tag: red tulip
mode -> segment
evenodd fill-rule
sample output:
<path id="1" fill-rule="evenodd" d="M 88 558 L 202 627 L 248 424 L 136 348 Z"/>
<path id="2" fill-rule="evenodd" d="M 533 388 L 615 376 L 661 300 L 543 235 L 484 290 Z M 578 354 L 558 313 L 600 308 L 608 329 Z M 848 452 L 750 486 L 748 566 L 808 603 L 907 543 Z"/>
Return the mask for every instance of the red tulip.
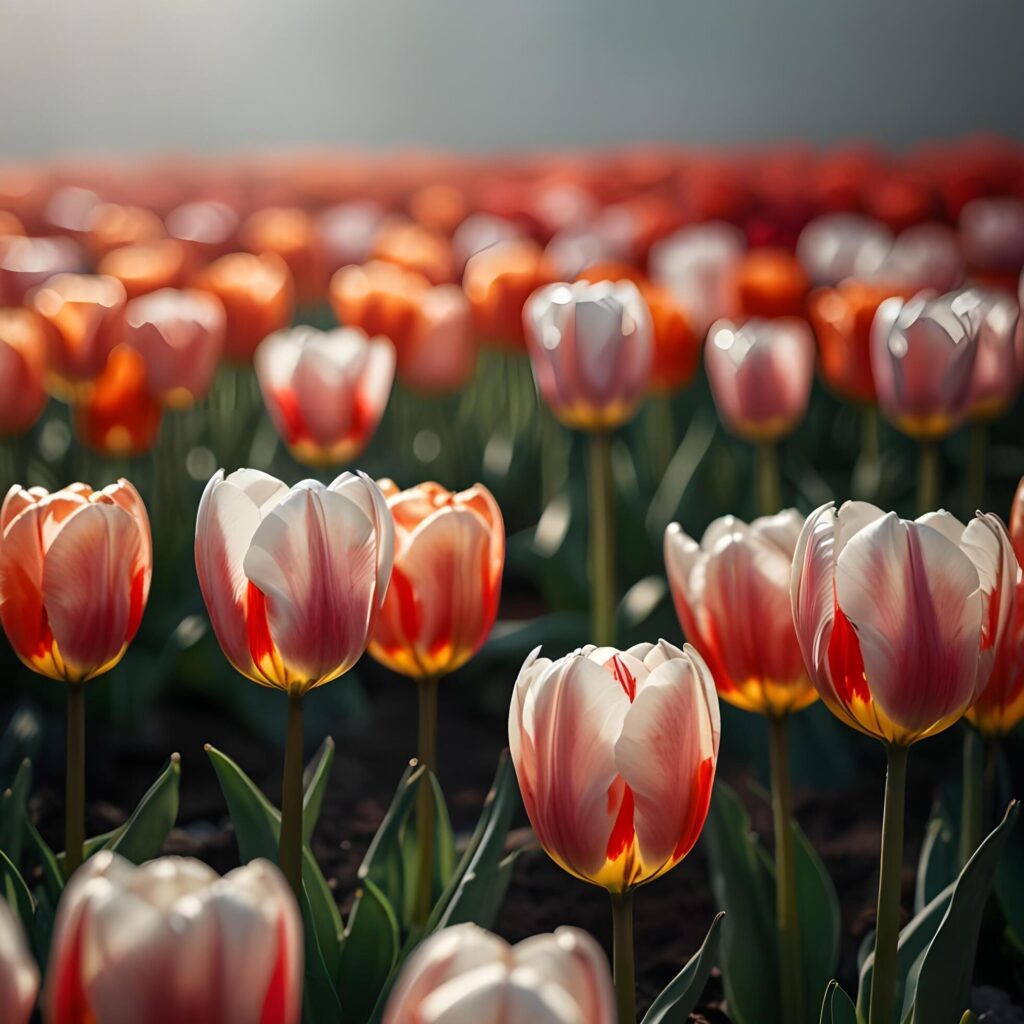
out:
<path id="1" fill-rule="evenodd" d="M 29 1024 L 39 987 L 39 971 L 30 953 L 18 919 L 5 901 L 0 901 L 0 1019 L 6 1024 Z"/>
<path id="2" fill-rule="evenodd" d="M 46 405 L 47 397 L 44 385 L 46 362 L 46 340 L 45 327 L 36 314 L 25 308 L 0 309 L 0 437 L 19 434 L 29 429 L 38 419 Z"/>
<path id="3" fill-rule="evenodd" d="M 787 250 L 771 248 L 752 249 L 743 257 L 735 271 L 733 286 L 736 290 L 736 301 L 740 317 L 780 318 L 801 316 L 810 282 L 798 261 Z"/>

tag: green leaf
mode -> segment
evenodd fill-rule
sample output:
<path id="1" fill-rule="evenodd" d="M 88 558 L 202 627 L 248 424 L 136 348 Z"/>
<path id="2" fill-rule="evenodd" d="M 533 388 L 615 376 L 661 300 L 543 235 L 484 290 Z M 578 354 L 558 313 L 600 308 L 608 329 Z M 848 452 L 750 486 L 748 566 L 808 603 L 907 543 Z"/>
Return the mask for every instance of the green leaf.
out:
<path id="1" fill-rule="evenodd" d="M 721 941 L 721 961 L 725 991 L 731 1017 L 738 1024 L 780 1024 L 777 967 L 777 944 L 773 897 L 773 880 L 758 851 L 759 844 L 751 831 L 749 817 L 733 790 L 718 779 L 704 832 L 708 855 L 712 889 L 717 903 L 725 910 Z"/>
<path id="2" fill-rule="evenodd" d="M 861 1024 L 862 1020 L 857 1011 L 852 1001 L 836 980 L 832 980 L 826 988 L 820 1016 L 820 1024 Z"/>
<path id="3" fill-rule="evenodd" d="M 654 1001 L 641 1024 L 685 1024 L 701 996 L 718 955 L 721 925 L 724 914 L 720 912 L 715 918 L 700 949 Z"/>
<path id="4" fill-rule="evenodd" d="M 1024 954 L 1024 829 L 1018 823 L 1008 838 L 1006 848 L 997 869 L 996 880 L 996 891 L 1006 922 L 1008 939 Z"/>
<path id="5" fill-rule="evenodd" d="M 20 864 L 23 846 L 25 809 L 31 782 L 31 762 L 26 758 L 21 761 L 11 786 L 0 795 L 0 849 L 6 852 L 13 863 Z"/>
<path id="6" fill-rule="evenodd" d="M 928 824 L 924 841 L 919 859 L 914 901 L 915 913 L 919 913 L 956 879 L 959 869 L 956 832 L 944 803 L 939 802 L 933 811 L 933 815 Z"/>
<path id="7" fill-rule="evenodd" d="M 308 1015 L 315 1022 L 336 1020 L 340 1011 L 332 979 L 336 976 L 341 954 L 341 918 L 331 892 L 308 846 L 304 846 L 302 875 L 303 889 L 301 904 L 307 948 L 305 982 L 304 1018 Z M 277 862 L 280 828 L 280 814 L 234 761 L 208 744 L 206 750 L 219 780 L 235 830 L 241 858 L 244 864 L 258 857 Z"/>
<path id="8" fill-rule="evenodd" d="M 427 778 L 432 789 L 432 805 L 434 814 L 433 841 L 434 852 L 433 859 L 432 906 L 445 890 L 450 882 L 455 869 L 455 841 L 445 799 L 438 780 L 432 772 L 428 772 Z M 418 833 L 418 812 L 414 809 L 408 813 L 408 819 L 402 831 L 403 893 L 402 918 L 408 928 L 413 919 L 417 895 L 419 864 Z"/>
<path id="9" fill-rule="evenodd" d="M 58 901 L 65 885 L 65 876 L 58 862 L 57 857 L 30 820 L 26 811 L 24 817 L 24 828 L 29 844 L 35 852 L 42 874 L 44 890 L 55 906 Z"/>
<path id="10" fill-rule="evenodd" d="M 1019 811 L 1019 804 L 1015 802 L 1010 805 L 1002 822 L 985 840 L 965 866 L 956 882 L 947 911 L 922 959 L 914 991 L 906 993 L 914 1005 L 913 1020 L 918 1024 L 956 1024 L 968 1003 L 977 945 L 983 913 L 992 888 L 997 866 Z"/>
<path id="11" fill-rule="evenodd" d="M 972 1011 L 968 1010 L 964 1014 L 960 1021 L 960 1024 L 977 1024 L 979 1019 Z"/>
<path id="12" fill-rule="evenodd" d="M 372 881 L 366 879 L 349 916 L 338 979 L 338 987 L 345 1013 L 346 1024 L 362 1024 L 369 1019 L 387 982 L 396 967 L 400 947 L 399 926 L 395 913 L 386 897 Z"/>
<path id="13" fill-rule="evenodd" d="M 3 894 L 11 908 L 18 914 L 26 934 L 31 935 L 34 929 L 35 903 L 28 887 L 18 869 L 4 852 L 0 849 L 0 874 L 2 874 Z"/>
<path id="14" fill-rule="evenodd" d="M 158 856 L 177 818 L 179 806 L 180 780 L 180 755 L 174 753 L 157 779 L 143 797 L 130 817 L 103 846 L 136 864 L 140 864 Z"/>
<path id="15" fill-rule="evenodd" d="M 310 842 L 321 812 L 324 797 L 333 765 L 335 752 L 335 744 L 332 738 L 328 736 L 324 740 L 314 759 L 307 767 L 304 774 L 303 825 L 303 836 L 305 844 Z"/>
<path id="16" fill-rule="evenodd" d="M 841 911 L 833 882 L 817 852 L 794 819 L 791 823 L 794 840 L 794 855 L 800 936 L 801 964 L 805 987 L 805 1006 L 816 1006 L 821 993 L 835 975 L 838 963 L 840 946 Z"/>

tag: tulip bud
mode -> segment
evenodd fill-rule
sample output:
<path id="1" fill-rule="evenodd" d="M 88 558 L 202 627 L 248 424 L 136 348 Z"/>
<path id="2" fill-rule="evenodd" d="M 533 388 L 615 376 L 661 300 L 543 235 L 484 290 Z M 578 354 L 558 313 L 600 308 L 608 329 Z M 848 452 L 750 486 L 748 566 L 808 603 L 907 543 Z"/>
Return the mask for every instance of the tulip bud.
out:
<path id="1" fill-rule="evenodd" d="M 390 479 L 380 483 L 395 523 L 395 555 L 391 581 L 368 651 L 380 664 L 415 679 L 448 675 L 467 662 L 485 642 L 497 615 L 505 550 L 505 532 L 500 510 L 491 493 L 480 484 L 456 494 L 431 481 L 401 492 Z"/>
<path id="2" fill-rule="evenodd" d="M 195 556 L 199 581 L 215 632 L 226 657 L 238 671 L 259 684 L 300 695 L 347 672 L 364 652 L 385 596 L 393 560 L 394 528 L 384 495 L 367 476 L 344 473 L 327 486 L 309 479 L 291 488 L 263 472 L 243 468 L 225 477 L 221 470 L 209 481 L 200 503 L 196 529 Z"/>
<path id="3" fill-rule="evenodd" d="M 795 626 L 808 671 L 824 702 L 837 717 L 859 730 L 892 744 L 907 745 L 939 732 L 956 722 L 984 691 L 1012 612 L 1016 568 L 1007 532 L 996 516 L 980 514 L 965 527 L 947 512 L 930 513 L 911 523 L 866 503 L 848 502 L 837 510 L 831 502 L 809 516 L 800 537 L 793 564 L 791 596 Z"/>
<path id="4" fill-rule="evenodd" d="M 5 901 L 0 900 L 0 1019 L 6 1024 L 29 1024 L 39 988 L 39 971 L 30 953 L 18 919 Z"/>
<path id="5" fill-rule="evenodd" d="M 205 396 L 210 388 L 224 343 L 225 313 L 219 301 L 210 293 L 194 290 L 163 289 L 130 301 L 126 309 L 127 343 L 141 355 L 145 363 L 148 390 L 165 405 L 177 408 L 189 406 Z"/>
<path id="6" fill-rule="evenodd" d="M 302 922 L 295 899 L 276 866 L 258 859 L 221 877 L 202 861 L 167 856 L 137 867 L 110 851 L 101 851 L 86 862 L 65 888 L 57 913 L 44 999 L 46 1024 L 75 1024 L 121 1020 L 207 1024 L 298 1024 L 301 1014 L 303 963 Z"/>
<path id="7" fill-rule="evenodd" d="M 19 434 L 29 429 L 38 419 L 46 405 L 47 395 L 44 387 L 46 354 L 46 339 L 45 328 L 39 317 L 30 310 L 22 308 L 0 309 L 0 437 Z"/>
<path id="8" fill-rule="evenodd" d="M 871 346 L 872 366 L 880 406 L 884 414 L 904 433 L 919 439 L 939 438 L 951 432 L 964 416 L 969 399 L 977 345 L 965 315 L 975 302 L 968 294 L 952 293 L 935 298 L 923 293 L 908 301 L 894 296 L 880 305 L 873 322 Z"/>
<path id="9" fill-rule="evenodd" d="M 0 511 L 0 621 L 16 654 L 30 669 L 55 679 L 78 684 L 110 670 L 121 660 L 139 625 L 148 596 L 152 571 L 152 549 L 148 518 L 140 495 L 126 479 L 98 491 L 80 482 L 51 494 L 39 487 L 26 490 L 16 485 L 9 490 Z"/>
<path id="10" fill-rule="evenodd" d="M 609 648 L 586 647 L 554 662 L 539 656 L 539 648 L 529 656 L 516 682 L 509 717 L 509 745 L 527 812 L 537 837 L 551 857 L 570 874 L 614 892 L 625 892 L 668 871 L 686 856 L 696 842 L 707 815 L 719 749 L 720 721 L 718 701 L 711 672 L 692 646 L 680 650 L 662 640 L 657 645 L 641 644 L 622 652 Z"/>
<path id="11" fill-rule="evenodd" d="M 271 334 L 257 349 L 254 363 L 262 394 L 275 426 L 297 460 L 312 465 L 329 465 L 349 462 L 363 451 L 376 430 L 390 396 L 395 364 L 395 348 L 386 337 L 369 338 L 357 328 L 339 328 L 326 333 L 310 327 L 297 327 Z"/>
<path id="12" fill-rule="evenodd" d="M 797 257 L 812 282 L 817 285 L 836 286 L 848 278 L 862 278 L 874 272 L 881 265 L 892 246 L 894 239 L 888 228 L 879 222 L 855 213 L 840 212 L 824 215 L 810 222 L 800 234 L 797 245 Z"/>
<path id="13" fill-rule="evenodd" d="M 752 441 L 775 441 L 792 433 L 806 414 L 814 374 L 814 343 L 807 323 L 794 317 L 774 320 L 751 320 L 740 326 L 724 319 L 711 326 L 705 348 L 705 366 L 719 415 L 733 433 Z"/>
<path id="14" fill-rule="evenodd" d="M 981 694 L 966 714 L 966 718 L 985 736 L 995 738 L 1005 736 L 1024 719 L 1024 580 L 1018 567 L 1014 591 L 1013 609 L 1001 641 L 998 646 L 988 682 Z"/>
<path id="15" fill-rule="evenodd" d="M 677 614 L 684 633 L 709 665 L 720 696 L 733 706 L 775 717 L 797 711 L 814 702 L 818 694 L 807 676 L 788 599 L 793 555 L 805 518 L 791 508 L 776 515 L 756 519 L 749 525 L 729 515 L 711 523 L 699 544 L 683 533 L 678 524 L 669 524 L 664 537 L 664 558 Z"/>
<path id="16" fill-rule="evenodd" d="M 260 256 L 247 253 L 234 253 L 220 258 L 198 272 L 192 282 L 192 287 L 211 293 L 221 301 L 226 313 L 225 359 L 238 364 L 248 364 L 260 342 L 271 333 L 284 327 L 291 321 L 294 309 L 294 284 L 287 264 L 277 254 L 267 253 Z"/>
<path id="17" fill-rule="evenodd" d="M 523 311 L 528 349 L 538 390 L 557 418 L 570 427 L 583 430 L 611 430 L 632 418 L 648 390 L 653 352 L 651 315 L 636 286 L 628 281 L 613 282 L 556 284 L 541 288 L 530 297 Z"/>
<path id="18" fill-rule="evenodd" d="M 473 924 L 459 924 L 436 933 L 422 943 L 405 964 L 385 1009 L 383 1024 L 440 1024 L 444 1021 L 466 1020 L 478 1024 L 615 1024 L 615 1002 L 607 961 L 594 940 L 582 930 L 564 927 L 551 934 L 534 936 L 513 946 Z"/>

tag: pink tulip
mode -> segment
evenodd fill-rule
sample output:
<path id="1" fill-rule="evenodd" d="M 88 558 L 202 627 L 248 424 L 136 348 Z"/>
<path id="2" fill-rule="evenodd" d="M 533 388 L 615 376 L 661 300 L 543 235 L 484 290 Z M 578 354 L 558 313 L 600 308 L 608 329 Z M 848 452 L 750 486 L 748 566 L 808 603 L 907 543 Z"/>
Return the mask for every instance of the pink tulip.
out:
<path id="1" fill-rule="evenodd" d="M 791 593 L 794 622 L 808 671 L 823 700 L 837 716 L 859 730 L 893 744 L 906 745 L 939 732 L 957 721 L 984 690 L 1012 610 L 1016 565 L 1008 534 L 996 515 L 980 514 L 965 527 L 947 512 L 930 513 L 911 523 L 863 502 L 847 502 L 837 511 L 831 502 L 811 514 L 803 528 L 794 560 Z"/>
<path id="2" fill-rule="evenodd" d="M 538 839 L 553 859 L 569 873 L 619 894 L 667 872 L 687 855 L 698 838 L 707 814 L 719 749 L 720 722 L 718 701 L 711 672 L 689 644 L 681 650 L 661 640 L 657 645 L 642 644 L 625 651 L 590 646 L 552 662 L 535 650 L 524 664 L 515 687 L 509 717 L 509 745 L 526 809 Z"/>
<path id="3" fill-rule="evenodd" d="M 705 349 L 705 365 L 718 414 L 731 431 L 750 441 L 775 441 L 793 432 L 806 413 L 813 381 L 815 353 L 813 337 L 807 323 L 794 317 L 773 320 L 749 320 L 741 326 L 727 320 L 720 320 L 711 327 Z"/>
<path id="4" fill-rule="evenodd" d="M 966 293 L 951 293 L 938 297 L 923 293 L 908 301 L 898 297 L 889 298 L 878 307 L 872 327 L 871 360 L 880 409 L 899 429 L 910 436 L 924 439 L 941 437 L 951 432 L 964 416 L 969 398 L 977 348 L 966 314 L 975 303 Z"/>
<path id="5" fill-rule="evenodd" d="M 824 215 L 810 222 L 800 234 L 797 246 L 797 256 L 812 283 L 818 285 L 834 286 L 848 278 L 863 278 L 873 272 L 883 263 L 893 244 L 893 235 L 885 225 L 880 222 L 858 214 L 842 212 Z"/>
<path id="6" fill-rule="evenodd" d="M 152 548 L 148 518 L 140 495 L 126 479 L 98 491 L 80 482 L 51 494 L 39 486 L 27 490 L 15 485 L 8 492 L 0 511 L 0 621 L 17 655 L 32 670 L 65 682 L 81 683 L 111 669 L 122 658 L 139 625 L 147 601 L 152 573 Z"/>
<path id="7" fill-rule="evenodd" d="M 365 263 L 371 258 L 378 236 L 387 216 L 386 211 L 378 204 L 372 201 L 356 201 L 331 207 L 323 211 L 317 219 L 316 228 L 325 259 L 328 273 L 332 274 L 344 266 Z"/>
<path id="8" fill-rule="evenodd" d="M 84 269 L 85 257 L 79 246 L 71 238 L 55 237 L 34 238 L 10 235 L 0 238 L 0 305 L 16 306 L 22 303 L 29 292 L 55 275 L 67 273 L 76 273 Z"/>
<path id="9" fill-rule="evenodd" d="M 284 483 L 260 471 L 242 468 L 226 477 L 221 470 L 209 481 L 200 503 L 196 528 L 195 557 L 199 581 L 215 633 L 228 660 L 242 674 L 260 684 L 300 695 L 347 672 L 363 653 L 383 602 L 392 568 L 394 529 L 383 493 L 366 475 L 344 473 L 328 486 L 308 479 L 289 489 Z"/>
<path id="10" fill-rule="evenodd" d="M 141 354 L 146 364 L 147 387 L 153 395 L 170 407 L 187 407 L 205 396 L 211 385 L 224 344 L 225 316 L 221 303 L 210 293 L 190 290 L 163 289 L 132 300 L 126 308 L 127 343 Z"/>
<path id="11" fill-rule="evenodd" d="M 973 200 L 965 205 L 960 214 L 959 225 L 960 244 L 969 266 L 985 270 L 1019 272 L 1024 263 L 1024 200 L 1011 197 L 984 197 Z"/>
<path id="12" fill-rule="evenodd" d="M 713 521 L 699 544 L 686 535 L 676 523 L 670 524 L 664 537 L 664 557 L 675 606 L 685 637 L 694 645 L 711 668 L 720 697 L 739 708 L 777 717 L 810 705 L 818 697 L 805 668 L 790 609 L 789 592 L 793 555 L 805 518 L 791 508 L 774 516 L 760 517 L 748 525 L 730 515 Z"/>
<path id="13" fill-rule="evenodd" d="M 463 220 L 454 233 L 452 239 L 452 247 L 455 263 L 461 274 L 474 255 L 496 244 L 504 242 L 521 240 L 524 233 L 515 223 L 504 218 L 485 213 L 475 213 Z"/>
<path id="14" fill-rule="evenodd" d="M 390 669 L 415 678 L 435 677 L 452 673 L 472 657 L 486 640 L 497 614 L 505 551 L 505 532 L 500 510 L 491 492 L 479 484 L 455 495 L 432 481 L 401 492 L 391 480 L 380 482 L 395 524 L 396 547 L 391 583 L 369 647 L 370 655 Z"/>
<path id="15" fill-rule="evenodd" d="M 420 301 L 415 325 L 398 354 L 400 379 L 415 390 L 425 394 L 449 393 L 465 385 L 475 370 L 477 359 L 477 346 L 471 330 L 471 310 L 464 292 L 458 285 L 436 285 L 425 291 Z"/>
<path id="16" fill-rule="evenodd" d="M 383 1024 L 593 1024 L 615 1024 L 615 1003 L 607 961 L 594 940 L 582 930 L 564 927 L 551 934 L 534 936 L 513 946 L 473 924 L 459 924 L 432 935 L 414 952 L 400 975 L 385 1010 Z"/>
<path id="17" fill-rule="evenodd" d="M 220 877 L 206 864 L 190 858 L 165 857 L 138 867 L 105 850 L 90 858 L 65 888 L 58 910 L 44 996 L 45 1024 L 299 1024 L 303 966 L 302 925 L 297 904 L 276 866 L 260 859 Z"/>
<path id="18" fill-rule="evenodd" d="M 870 280 L 904 291 L 912 292 L 931 288 L 939 293 L 949 291 L 959 286 L 964 279 L 964 261 L 955 232 L 945 224 L 925 223 L 907 228 L 899 234 L 885 258 L 869 276 Z"/>
<path id="19" fill-rule="evenodd" d="M 397 360 L 393 344 L 384 337 L 369 338 L 357 328 L 340 328 L 325 332 L 309 327 L 298 327 L 271 334 L 257 349 L 254 362 L 264 400 L 276 428 L 298 461 L 319 466 L 348 462 L 362 452 L 374 434 L 389 399 Z"/>
<path id="20" fill-rule="evenodd" d="M 966 295 L 977 301 L 965 314 L 977 348 L 971 380 L 967 414 L 969 418 L 986 420 L 997 418 L 1007 411 L 1016 398 L 1021 386 L 1022 367 L 1017 360 L 1014 337 L 1020 311 L 1018 304 L 1012 297 L 1001 292 L 973 289 Z"/>
<path id="21" fill-rule="evenodd" d="M 684 307 L 696 332 L 702 336 L 716 319 L 734 317 L 738 312 L 738 299 L 734 286 L 734 278 L 746 250 L 746 241 L 742 232 L 732 225 L 722 222 L 710 222 L 683 229 L 652 247 L 649 256 L 650 276 L 653 281 L 668 288 Z"/>
<path id="22" fill-rule="evenodd" d="M 627 281 L 593 283 L 558 283 L 543 287 L 532 294 L 523 310 L 528 349 L 538 390 L 556 416 L 569 427 L 586 430 L 610 430 L 632 417 L 648 390 L 653 353 L 653 331 L 650 314 L 635 284 Z"/>
<path id="23" fill-rule="evenodd" d="M 0 1019 L 6 1024 L 28 1024 L 35 1004 L 39 986 L 39 972 L 31 956 L 19 921 L 5 901 L 0 900 Z"/>
<path id="24" fill-rule="evenodd" d="M 38 419 L 46 405 L 47 395 L 44 387 L 46 364 L 46 338 L 44 324 L 32 311 L 21 307 L 0 310 L 0 438 L 21 433 L 29 429 Z"/>

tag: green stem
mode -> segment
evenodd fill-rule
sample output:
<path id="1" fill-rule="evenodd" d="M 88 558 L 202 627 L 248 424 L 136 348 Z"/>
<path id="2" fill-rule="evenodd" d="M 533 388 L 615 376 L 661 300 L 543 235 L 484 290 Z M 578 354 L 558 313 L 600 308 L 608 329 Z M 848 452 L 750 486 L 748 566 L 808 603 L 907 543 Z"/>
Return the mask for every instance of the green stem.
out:
<path id="1" fill-rule="evenodd" d="M 636 1024 L 636 999 L 633 918 L 633 895 L 628 891 L 623 893 L 611 893 L 613 928 L 613 940 L 614 982 L 616 990 L 617 1006 L 617 1024 Z"/>
<path id="2" fill-rule="evenodd" d="M 760 515 L 772 515 L 780 511 L 782 505 L 781 484 L 777 447 L 774 442 L 759 442 L 756 449 L 756 467 L 758 510 Z"/>
<path id="3" fill-rule="evenodd" d="M 282 871 L 297 898 L 301 901 L 302 888 L 303 812 L 303 758 L 304 736 L 302 695 L 289 693 L 289 706 L 283 778 L 279 862 Z"/>
<path id="4" fill-rule="evenodd" d="M 888 763 L 885 792 L 873 973 L 870 1003 L 869 1024 L 893 1024 L 895 1012 L 896 977 L 903 853 L 907 747 L 891 745 L 887 747 Z"/>
<path id="5" fill-rule="evenodd" d="M 420 927 L 426 926 L 433 906 L 434 842 L 435 813 L 431 783 L 429 777 L 424 777 L 419 787 L 417 809 L 418 861 L 418 879 L 414 924 Z M 419 718 L 418 761 L 431 772 L 436 772 L 438 720 L 438 678 L 427 677 L 417 681 L 419 697 Z"/>
<path id="6" fill-rule="evenodd" d="M 969 428 L 970 446 L 966 487 L 966 503 L 965 514 L 971 518 L 976 510 L 984 509 L 985 501 L 986 470 L 989 434 L 989 425 L 987 421 L 979 420 L 971 423 Z"/>
<path id="7" fill-rule="evenodd" d="M 878 407 L 872 404 L 866 404 L 861 410 L 861 431 L 860 452 L 853 471 L 852 489 L 855 496 L 865 500 L 873 501 L 877 499 L 881 480 L 879 460 L 880 456 L 880 429 Z"/>
<path id="8" fill-rule="evenodd" d="M 615 640 L 615 516 L 610 437 L 607 432 L 599 431 L 590 434 L 588 451 L 589 459 L 590 569 L 592 592 L 592 642 L 599 646 L 613 645 Z"/>
<path id="9" fill-rule="evenodd" d="M 69 878 L 82 863 L 85 837 L 85 718 L 84 683 L 69 683 L 67 706 L 67 736 L 65 850 L 65 872 Z"/>
<path id="10" fill-rule="evenodd" d="M 656 484 L 660 481 L 671 460 L 675 450 L 675 432 L 671 398 L 667 395 L 655 395 L 648 399 L 644 419 L 645 432 L 648 440 L 651 470 L 653 479 Z"/>
<path id="11" fill-rule="evenodd" d="M 940 499 L 940 455 L 937 439 L 923 439 L 919 442 L 918 467 L 917 509 L 919 515 L 936 510 Z"/>
<path id="12" fill-rule="evenodd" d="M 788 743 L 788 717 L 781 715 L 769 718 L 772 783 L 772 804 L 775 848 L 776 912 L 779 941 L 779 959 L 782 1020 L 796 1023 L 804 1020 L 803 991 L 794 851 L 792 793 Z"/>
<path id="13" fill-rule="evenodd" d="M 959 860 L 961 869 L 968 862 L 982 840 L 984 755 L 983 742 L 978 730 L 969 725 L 965 725 L 963 745 L 961 826 Z"/>

